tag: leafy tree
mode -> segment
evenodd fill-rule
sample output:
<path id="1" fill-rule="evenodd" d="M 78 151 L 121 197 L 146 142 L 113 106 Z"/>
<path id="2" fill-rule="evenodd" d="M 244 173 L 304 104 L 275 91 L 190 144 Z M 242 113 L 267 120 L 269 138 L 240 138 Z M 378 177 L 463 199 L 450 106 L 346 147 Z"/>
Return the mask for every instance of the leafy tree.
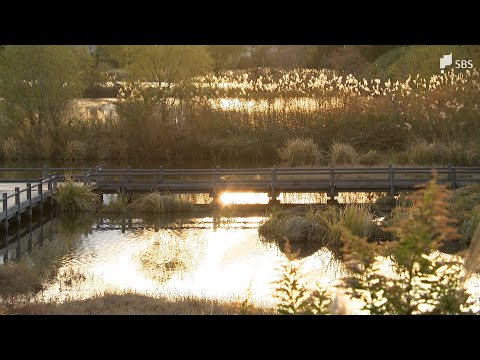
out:
<path id="1" fill-rule="evenodd" d="M 90 64 L 91 58 L 85 48 L 66 46 L 5 46 L 0 63 L 0 97 L 4 98 L 9 115 L 18 121 L 27 120 L 32 128 L 45 127 L 58 150 L 63 147 L 62 140 L 60 134 L 60 129 L 65 113 L 73 99 L 81 95 Z"/>
<path id="2" fill-rule="evenodd" d="M 211 58 L 205 46 L 164 45 L 148 45 L 146 46 L 134 46 L 130 48 L 132 54 L 132 60 L 128 68 L 129 72 L 135 79 L 145 81 L 151 81 L 159 83 L 163 82 L 172 83 L 185 81 L 195 76 L 203 74 L 209 71 L 211 67 Z"/>
<path id="3" fill-rule="evenodd" d="M 231 68 L 237 66 L 241 55 L 244 50 L 244 46 L 234 45 L 208 45 L 208 51 L 212 60 L 212 66 L 214 73 L 218 75 L 220 71 Z"/>
<path id="4" fill-rule="evenodd" d="M 427 77 L 436 74 L 440 74 L 439 61 L 441 56 L 452 53 L 454 60 L 458 59 L 473 60 L 474 66 L 480 62 L 480 46 L 476 45 L 414 45 L 410 46 L 395 47 L 382 55 L 372 65 L 370 71 L 364 75 L 368 77 L 377 76 L 384 78 L 398 79 L 403 81 L 410 75 L 414 76 L 418 74 L 423 77 Z"/>
<path id="5" fill-rule="evenodd" d="M 99 63 L 105 63 L 115 68 L 123 68 L 131 64 L 133 56 L 133 47 L 126 45 L 96 45 L 95 55 Z"/>

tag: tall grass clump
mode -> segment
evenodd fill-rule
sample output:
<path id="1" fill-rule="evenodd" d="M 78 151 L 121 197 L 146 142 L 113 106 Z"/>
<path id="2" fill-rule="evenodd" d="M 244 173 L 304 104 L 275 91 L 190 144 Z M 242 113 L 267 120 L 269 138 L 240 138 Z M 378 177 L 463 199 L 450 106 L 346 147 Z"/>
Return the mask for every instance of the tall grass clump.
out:
<path id="1" fill-rule="evenodd" d="M 68 140 L 63 149 L 64 160 L 67 162 L 70 161 L 85 159 L 87 154 L 87 146 L 84 142 L 76 140 Z"/>
<path id="2" fill-rule="evenodd" d="M 330 158 L 332 165 L 336 166 L 347 165 L 354 165 L 358 164 L 360 160 L 360 156 L 352 145 L 335 141 L 331 146 L 330 151 Z"/>
<path id="3" fill-rule="evenodd" d="M 472 236 L 472 240 L 466 257 L 464 265 L 465 269 L 465 276 L 464 274 L 465 279 L 468 279 L 470 275 L 471 275 L 479 268 L 480 264 L 480 226 L 477 225 Z"/>
<path id="4" fill-rule="evenodd" d="M 259 226 L 259 233 L 267 239 L 282 240 L 286 239 L 293 243 L 303 241 L 321 241 L 325 234 L 325 228 L 319 221 L 320 217 L 316 215 L 319 210 L 316 210 L 312 208 L 307 208 L 306 213 L 301 213 L 296 211 L 286 210 L 279 208 L 273 208 L 267 215 L 267 219 Z"/>
<path id="5" fill-rule="evenodd" d="M 321 152 L 317 144 L 310 138 L 295 138 L 293 139 L 289 139 L 285 147 L 281 148 L 279 152 L 281 160 L 285 162 L 287 166 L 301 166 L 318 165 L 321 159 Z"/>
<path id="6" fill-rule="evenodd" d="M 404 156 L 409 164 L 416 165 L 423 165 L 427 166 L 436 165 L 446 165 L 450 164 L 458 166 L 468 166 L 477 164 L 479 155 L 476 151 L 469 148 L 466 144 L 462 144 L 458 142 L 446 142 L 444 143 L 436 141 L 430 143 L 422 139 L 410 144 L 405 151 L 405 156 Z"/>
<path id="7" fill-rule="evenodd" d="M 62 212 L 71 213 L 79 211 L 94 211 L 101 204 L 98 195 L 93 192 L 93 187 L 82 184 L 76 184 L 71 177 L 66 177 L 64 182 L 58 185 L 53 196 L 60 211 Z"/>
<path id="8" fill-rule="evenodd" d="M 22 156 L 20 143 L 12 137 L 8 137 L 8 138 L 3 140 L 1 144 L 1 149 L 5 159 L 9 161 L 13 159 L 18 159 Z"/>
<path id="9" fill-rule="evenodd" d="M 468 216 L 460 226 L 459 229 L 461 235 L 463 239 L 466 243 L 470 243 L 474 236 L 474 234 L 480 223 L 480 205 L 476 205 L 469 213 Z"/>
<path id="10" fill-rule="evenodd" d="M 132 209 L 139 212 L 152 213 L 175 213 L 180 212 L 191 211 L 193 207 L 193 203 L 176 196 L 173 194 L 162 194 L 158 192 L 153 192 L 141 196 L 132 203 Z"/>
<path id="11" fill-rule="evenodd" d="M 383 160 L 382 156 L 378 151 L 374 150 L 369 150 L 368 152 L 360 156 L 360 161 L 359 159 L 360 164 L 370 166 L 375 165 L 379 165 L 382 161 Z"/>
<path id="12" fill-rule="evenodd" d="M 344 208 L 329 207 L 329 209 L 322 214 L 324 220 L 327 228 L 327 232 L 324 241 L 325 245 L 337 247 L 343 245 L 341 238 L 343 229 L 348 229 L 352 234 L 363 237 L 369 238 L 377 225 L 373 221 L 373 216 L 369 211 L 367 207 L 359 205 L 348 205 Z"/>
<path id="13" fill-rule="evenodd" d="M 407 216 L 390 229 L 394 234 L 396 241 L 390 242 L 388 246 L 368 243 L 366 238 L 353 235 L 347 230 L 342 231 L 342 239 L 346 243 L 344 256 L 345 264 L 351 275 L 344 281 L 344 286 L 352 297 L 362 301 L 364 310 L 372 314 L 396 314 L 400 315 L 423 314 L 458 314 L 468 312 L 469 296 L 464 287 L 465 278 L 461 263 L 454 257 L 446 257 L 437 251 L 443 243 L 458 239 L 459 235 L 452 225 L 455 221 L 448 210 L 446 200 L 450 194 L 445 186 L 436 184 L 436 177 L 423 189 L 419 190 L 412 195 L 413 206 L 406 209 Z M 392 260 L 391 274 L 380 271 L 378 263 L 379 256 Z"/>
<path id="14" fill-rule="evenodd" d="M 340 239 L 343 228 L 347 228 L 355 234 L 362 236 L 370 237 L 374 232 L 378 226 L 373 221 L 373 216 L 365 206 L 353 205 L 348 205 L 344 208 L 330 207 L 326 209 L 321 208 L 307 207 L 303 212 L 298 211 L 275 209 L 269 214 L 267 220 L 259 226 L 259 233 L 268 239 L 281 240 L 287 239 L 293 244 L 297 242 L 318 242 L 322 245 L 333 249 L 342 245 Z"/>
<path id="15" fill-rule="evenodd" d="M 450 210 L 458 220 L 459 230 L 463 241 L 468 244 L 471 240 L 474 232 L 480 221 L 480 184 L 470 184 L 454 191 L 449 200 L 449 208 Z"/>
<path id="16" fill-rule="evenodd" d="M 128 211 L 130 207 L 130 198 L 120 193 L 118 193 L 115 197 L 111 198 L 109 202 L 105 205 L 104 205 L 102 210 L 103 212 L 116 213 L 124 213 Z"/>
<path id="17" fill-rule="evenodd" d="M 448 149 L 437 142 L 429 143 L 424 140 L 420 140 L 409 145 L 406 150 L 406 157 L 409 164 L 422 165 L 430 166 L 440 164 L 438 165 L 442 165 L 448 162 Z"/>

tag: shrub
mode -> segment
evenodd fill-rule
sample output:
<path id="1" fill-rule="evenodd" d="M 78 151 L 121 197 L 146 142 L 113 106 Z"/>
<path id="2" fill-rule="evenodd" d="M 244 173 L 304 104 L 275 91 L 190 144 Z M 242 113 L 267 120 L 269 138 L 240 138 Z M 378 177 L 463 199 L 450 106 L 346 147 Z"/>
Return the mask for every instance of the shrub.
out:
<path id="1" fill-rule="evenodd" d="M 434 252 L 445 242 L 459 238 L 457 230 L 450 225 L 455 222 L 448 212 L 445 200 L 449 195 L 445 187 L 437 184 L 434 178 L 426 188 L 415 192 L 411 198 L 413 206 L 405 209 L 406 216 L 390 229 L 398 241 L 390 242 L 388 246 L 368 244 L 366 239 L 353 235 L 347 230 L 343 231 L 342 238 L 345 243 L 345 265 L 351 274 L 343 283 L 350 295 L 364 303 L 363 309 L 373 314 L 455 314 L 467 312 L 469 295 L 463 287 L 465 279 L 462 274 L 462 265 L 454 258 L 446 259 Z M 393 260 L 392 267 L 393 275 L 378 271 L 377 260 L 378 254 Z"/>
<path id="2" fill-rule="evenodd" d="M 329 313 L 329 307 L 331 303 L 331 299 L 326 290 L 319 287 L 318 282 L 316 289 L 312 291 L 307 289 L 301 275 L 301 269 L 302 263 L 289 249 L 288 241 L 286 244 L 286 253 L 287 259 L 278 269 L 278 278 L 274 283 L 275 289 L 274 296 L 277 302 L 277 311 L 281 314 L 287 314 L 291 315 L 298 314 L 304 314 L 323 315 Z"/>
<path id="3" fill-rule="evenodd" d="M 296 167 L 294 166 L 299 166 L 318 165 L 320 161 L 321 157 L 321 153 L 319 149 L 317 144 L 314 143 L 313 139 L 296 138 L 288 140 L 287 145 L 283 148 L 279 150 L 280 156 L 282 160 L 289 166 Z"/>

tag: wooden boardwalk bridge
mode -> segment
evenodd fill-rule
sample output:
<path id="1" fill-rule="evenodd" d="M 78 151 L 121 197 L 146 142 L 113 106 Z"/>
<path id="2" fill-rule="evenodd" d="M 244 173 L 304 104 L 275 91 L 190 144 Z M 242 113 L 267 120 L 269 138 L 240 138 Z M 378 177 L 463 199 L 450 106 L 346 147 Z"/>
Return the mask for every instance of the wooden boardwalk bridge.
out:
<path id="1" fill-rule="evenodd" d="M 268 168 L 226 169 L 217 167 L 210 169 L 169 169 L 161 167 L 154 169 L 134 169 L 130 167 L 121 169 L 108 169 L 98 166 L 90 168 L 51 168 L 45 166 L 41 168 L 0 168 L 0 190 L 15 186 L 8 192 L 3 193 L 0 220 L 8 224 L 8 219 L 21 217 L 23 213 L 30 215 L 34 207 L 41 205 L 47 200 L 51 202 L 58 183 L 64 181 L 66 177 L 71 177 L 75 181 L 93 186 L 95 191 L 102 193 L 127 193 L 156 191 L 174 193 L 209 193 L 215 203 L 223 192 L 248 192 L 267 193 L 274 203 L 281 193 L 327 193 L 332 201 L 339 192 L 384 192 L 392 196 L 401 192 L 410 191 L 431 179 L 433 170 L 437 173 L 438 182 L 446 184 L 453 190 L 470 183 L 480 183 L 480 167 L 457 167 L 451 166 L 440 168 L 410 167 L 360 168 L 279 168 L 275 166 Z M 20 184 L 26 184 L 21 189 Z"/>

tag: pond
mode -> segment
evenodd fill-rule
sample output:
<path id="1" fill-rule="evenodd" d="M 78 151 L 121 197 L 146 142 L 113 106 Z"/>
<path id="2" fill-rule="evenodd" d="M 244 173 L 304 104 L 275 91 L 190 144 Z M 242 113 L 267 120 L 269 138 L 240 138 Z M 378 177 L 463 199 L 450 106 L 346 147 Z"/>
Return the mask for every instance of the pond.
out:
<path id="1" fill-rule="evenodd" d="M 206 213 L 195 217 L 173 217 L 115 219 L 95 218 L 89 216 L 71 217 L 62 215 L 43 224 L 43 229 L 33 230 L 33 248 L 28 250 L 28 234 L 15 244 L 9 244 L 8 255 L 10 259 L 17 258 L 30 263 L 42 272 L 54 271 L 56 274 L 43 295 L 47 301 L 63 301 L 69 299 L 84 299 L 108 291 L 132 291 L 157 296 L 194 296 L 227 300 L 242 300 L 248 296 L 252 302 L 259 306 L 268 307 L 274 306 L 273 283 L 278 275 L 276 269 L 287 257 L 276 244 L 263 241 L 258 234 L 258 226 L 264 217 L 256 215 L 231 218 L 226 221 L 214 222 L 214 217 Z M 328 250 L 317 250 L 306 258 L 304 270 L 307 275 L 313 271 L 318 271 L 318 279 L 327 284 L 335 280 L 340 267 Z M 72 274 L 82 274 L 82 280 L 75 286 L 63 287 L 67 276 L 69 283 Z"/>
<path id="2" fill-rule="evenodd" d="M 86 215 L 73 217 L 62 215 L 47 221 L 9 246 L 8 255 L 10 259 L 18 258 L 33 265 L 39 272 L 51 275 L 46 289 L 42 294 L 42 301 L 63 302 L 69 300 L 86 299 L 108 292 L 130 291 L 154 297 L 162 296 L 173 299 L 184 296 L 241 302 L 248 298 L 251 303 L 264 308 L 275 308 L 274 283 L 279 277 L 279 266 L 287 260 L 284 247 L 279 244 L 265 241 L 258 233 L 258 226 L 264 220 L 262 212 L 256 212 L 226 219 L 214 217 L 208 212 L 187 216 L 126 217 L 110 218 Z M 311 288 L 315 287 L 317 283 L 335 293 L 335 287 L 345 273 L 341 262 L 327 249 L 302 245 L 292 249 L 300 254 L 301 273 Z M 477 308 L 480 303 L 480 279 L 476 276 L 468 283 L 468 289 L 474 296 Z M 338 293 L 349 313 L 361 313 L 360 306 Z M 389 263 L 385 261 L 385 272 Z M 30 237 L 33 243 L 29 247 Z"/>

